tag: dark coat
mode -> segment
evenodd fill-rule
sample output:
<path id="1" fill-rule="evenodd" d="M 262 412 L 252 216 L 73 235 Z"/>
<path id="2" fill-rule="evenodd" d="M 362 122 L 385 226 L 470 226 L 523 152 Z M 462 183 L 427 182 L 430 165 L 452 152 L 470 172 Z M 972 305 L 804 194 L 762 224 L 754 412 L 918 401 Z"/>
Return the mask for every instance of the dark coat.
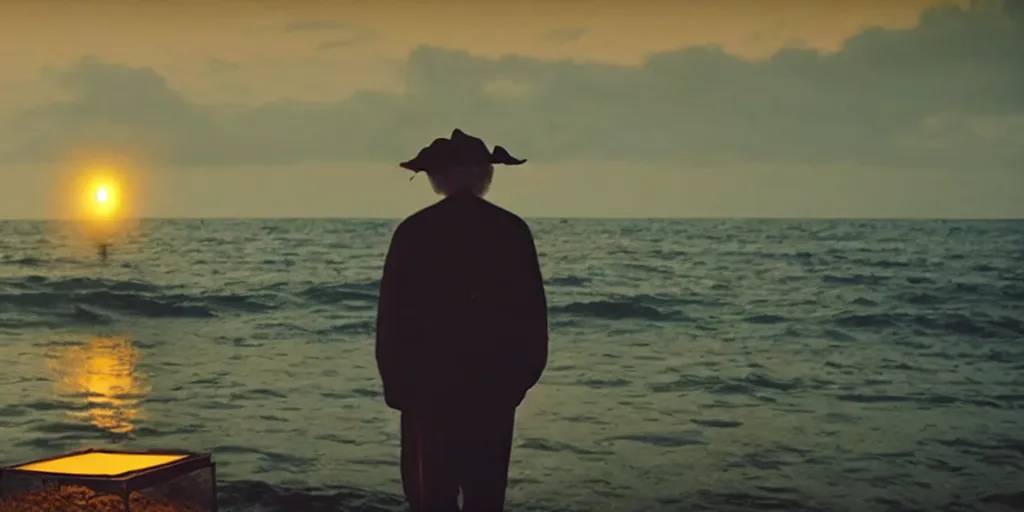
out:
<path id="1" fill-rule="evenodd" d="M 459 195 L 443 199 L 404 220 L 394 232 L 382 275 L 377 321 L 376 358 L 384 389 L 386 403 L 390 408 L 410 412 L 469 411 L 482 408 L 514 408 L 520 404 L 528 390 L 537 383 L 546 365 L 548 350 L 547 305 L 536 249 L 530 229 L 521 218 L 476 196 Z"/>

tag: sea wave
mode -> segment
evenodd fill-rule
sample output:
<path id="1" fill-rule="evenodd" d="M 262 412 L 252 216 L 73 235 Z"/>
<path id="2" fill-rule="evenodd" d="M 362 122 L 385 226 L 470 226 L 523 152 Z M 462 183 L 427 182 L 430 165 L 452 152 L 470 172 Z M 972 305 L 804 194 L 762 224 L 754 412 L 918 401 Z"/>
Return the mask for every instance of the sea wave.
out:
<path id="1" fill-rule="evenodd" d="M 282 281 L 257 286 L 247 291 L 227 291 L 215 293 L 209 290 L 189 291 L 181 284 L 157 284 L 140 279 L 122 279 L 106 277 L 51 277 L 35 274 L 0 279 L 0 327 L 12 328 L 57 325 L 62 323 L 103 325 L 122 317 L 161 318 L 212 318 L 233 314 L 263 314 L 281 310 L 317 307 L 339 307 L 353 313 L 370 311 L 375 307 L 379 285 L 378 279 L 344 283 L 308 283 L 304 286 Z M 721 292 L 729 290 L 717 285 L 704 292 L 644 293 L 636 294 L 606 293 L 602 296 L 591 291 L 577 300 L 552 301 L 550 313 L 557 325 L 572 325 L 573 319 L 703 324 L 707 317 L 737 315 L 740 322 L 752 325 L 807 324 L 821 315 L 798 315 L 791 309 L 780 312 L 745 313 L 735 305 L 731 307 Z M 892 306 L 881 312 L 878 299 L 859 296 L 850 302 L 860 309 L 833 313 L 825 327 L 833 332 L 844 330 L 914 331 L 986 338 L 1024 335 L 1024 322 L 1014 316 L 994 314 L 982 310 L 944 309 L 903 310 Z M 885 301 L 891 304 L 932 308 L 983 297 L 1003 299 L 1009 307 L 1024 299 L 1024 289 L 1015 282 L 994 288 L 952 283 L 945 288 L 933 287 L 929 290 L 898 289 Z M 821 282 L 840 287 L 884 284 L 887 280 L 877 276 L 857 274 L 843 275 L 825 274 Z M 586 286 L 586 280 L 577 276 L 549 280 L 550 294 Z M 362 332 L 369 328 L 363 323 L 355 322 L 335 330 Z"/>
<path id="2" fill-rule="evenodd" d="M 399 496 L 356 488 L 338 487 L 327 489 L 290 488 L 259 481 L 243 480 L 224 483 L 218 487 L 218 506 L 226 512 L 397 512 L 405 510 L 404 499 Z M 748 491 L 698 491 L 690 495 L 658 500 L 633 508 L 623 508 L 623 512 L 643 510 L 647 512 L 677 512 L 685 510 L 707 510 L 720 512 L 851 512 L 855 509 L 831 507 L 801 494 L 797 488 L 752 483 Z M 1008 512 L 1024 509 L 1024 491 L 1020 492 L 984 494 L 974 497 L 966 497 L 939 504 L 922 507 L 909 500 L 902 500 L 898 497 L 877 498 L 863 504 L 864 509 L 884 508 L 891 511 L 914 512 Z M 533 501 L 528 504 L 506 507 L 511 512 L 591 512 L 593 507 L 545 503 Z M 615 496 L 614 483 L 603 482 L 604 488 L 599 494 Z M 931 464 L 943 464 L 940 460 Z"/>
<path id="3" fill-rule="evenodd" d="M 555 305 L 550 308 L 550 313 L 555 316 L 562 315 L 589 317 L 606 320 L 637 320 L 660 321 L 684 321 L 688 318 L 679 310 L 665 307 L 666 301 L 646 296 L 635 296 L 614 300 L 603 300 L 572 302 L 562 305 Z"/>

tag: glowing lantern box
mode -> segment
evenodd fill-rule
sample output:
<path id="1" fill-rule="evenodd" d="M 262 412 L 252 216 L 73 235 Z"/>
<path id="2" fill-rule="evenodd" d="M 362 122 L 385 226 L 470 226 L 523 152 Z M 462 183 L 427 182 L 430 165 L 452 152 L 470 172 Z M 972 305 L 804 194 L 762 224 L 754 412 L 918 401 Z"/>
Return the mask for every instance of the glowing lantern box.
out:
<path id="1" fill-rule="evenodd" d="M 216 512 L 216 500 L 215 467 L 211 455 L 176 451 L 129 452 L 91 449 L 52 458 L 0 469 L 0 512 Z"/>

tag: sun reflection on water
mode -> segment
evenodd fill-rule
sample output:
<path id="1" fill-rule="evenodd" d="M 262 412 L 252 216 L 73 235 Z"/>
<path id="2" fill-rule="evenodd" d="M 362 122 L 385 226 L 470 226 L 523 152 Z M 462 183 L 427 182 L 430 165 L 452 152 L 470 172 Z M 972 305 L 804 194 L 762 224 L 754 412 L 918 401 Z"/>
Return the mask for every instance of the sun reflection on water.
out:
<path id="1" fill-rule="evenodd" d="M 128 433 L 135 429 L 137 422 L 142 416 L 140 401 L 150 390 L 146 375 L 137 368 L 141 353 L 128 338 L 109 338 L 93 337 L 86 344 L 63 348 L 48 359 L 48 364 L 54 375 L 54 387 L 57 394 L 65 398 L 86 401 L 86 411 L 70 411 L 71 416 L 88 421 L 97 427 L 115 433 Z"/>

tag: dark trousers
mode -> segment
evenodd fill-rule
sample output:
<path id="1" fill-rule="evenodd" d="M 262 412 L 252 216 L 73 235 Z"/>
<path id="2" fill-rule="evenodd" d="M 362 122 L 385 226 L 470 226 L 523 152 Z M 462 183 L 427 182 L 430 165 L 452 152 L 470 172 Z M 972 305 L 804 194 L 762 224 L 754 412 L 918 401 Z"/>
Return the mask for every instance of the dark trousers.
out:
<path id="1" fill-rule="evenodd" d="M 401 469 L 404 492 L 412 512 L 453 512 L 459 510 L 457 499 L 461 488 L 464 512 L 502 512 L 505 500 L 515 415 L 515 408 L 500 411 L 453 414 L 436 414 L 422 415 L 403 412 L 401 418 Z"/>

